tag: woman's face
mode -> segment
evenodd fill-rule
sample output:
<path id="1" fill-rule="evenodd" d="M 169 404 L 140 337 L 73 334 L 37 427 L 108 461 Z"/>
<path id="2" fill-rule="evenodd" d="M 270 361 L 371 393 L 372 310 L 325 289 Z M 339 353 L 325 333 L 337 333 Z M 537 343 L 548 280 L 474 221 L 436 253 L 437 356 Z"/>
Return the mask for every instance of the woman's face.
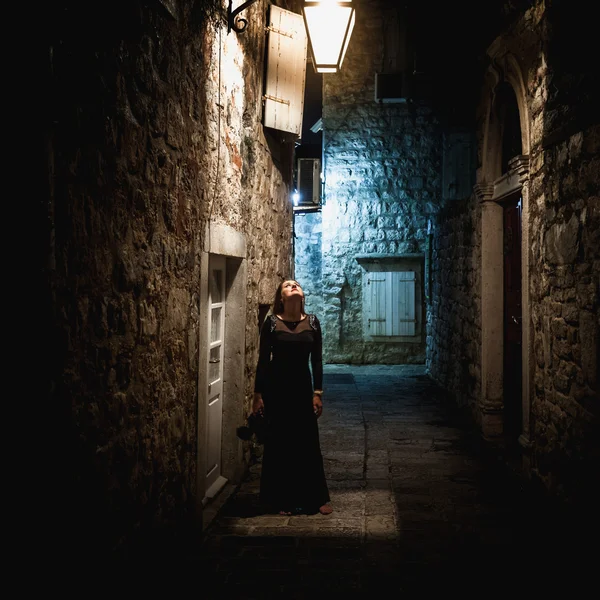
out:
<path id="1" fill-rule="evenodd" d="M 294 280 L 287 280 L 283 282 L 281 291 L 282 299 L 284 302 L 288 299 L 294 296 L 298 296 L 303 298 L 304 296 L 301 286 Z"/>

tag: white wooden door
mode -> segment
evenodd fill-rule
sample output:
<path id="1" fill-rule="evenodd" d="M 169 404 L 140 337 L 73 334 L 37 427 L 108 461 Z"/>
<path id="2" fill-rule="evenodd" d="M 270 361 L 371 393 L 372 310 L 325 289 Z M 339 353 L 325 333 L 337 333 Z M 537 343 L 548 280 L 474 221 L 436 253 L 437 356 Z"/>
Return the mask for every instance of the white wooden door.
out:
<path id="1" fill-rule="evenodd" d="M 209 267 L 209 289 L 208 307 L 209 311 L 207 381 L 206 399 L 207 413 L 207 448 L 206 495 L 209 499 L 216 494 L 226 481 L 221 472 L 222 435 L 223 391 L 223 368 L 225 313 L 225 257 L 211 256 Z"/>

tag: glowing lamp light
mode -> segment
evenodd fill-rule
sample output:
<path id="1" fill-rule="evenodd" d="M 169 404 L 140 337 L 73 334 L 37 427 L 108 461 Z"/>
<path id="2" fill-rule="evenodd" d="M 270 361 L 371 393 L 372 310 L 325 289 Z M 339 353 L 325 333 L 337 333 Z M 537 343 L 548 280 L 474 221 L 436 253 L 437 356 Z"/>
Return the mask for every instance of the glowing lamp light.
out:
<path id="1" fill-rule="evenodd" d="M 294 191 L 294 193 L 292 195 L 293 204 L 294 206 L 298 206 L 300 198 L 300 194 L 296 191 Z"/>
<path id="2" fill-rule="evenodd" d="M 335 73 L 339 71 L 343 62 L 355 22 L 355 11 L 351 0 L 304 0 L 302 12 L 310 44 L 313 65 L 317 73 Z M 228 33 L 232 30 L 238 33 L 244 32 L 248 24 L 248 20 L 238 15 L 258 0 L 247 0 L 234 9 L 233 0 L 229 0 L 227 13 Z"/>
<path id="3" fill-rule="evenodd" d="M 310 43 L 311 52 L 314 68 L 317 73 L 335 73 L 339 71 L 343 62 L 355 22 L 355 11 L 350 0 L 304 0 L 302 11 Z"/>

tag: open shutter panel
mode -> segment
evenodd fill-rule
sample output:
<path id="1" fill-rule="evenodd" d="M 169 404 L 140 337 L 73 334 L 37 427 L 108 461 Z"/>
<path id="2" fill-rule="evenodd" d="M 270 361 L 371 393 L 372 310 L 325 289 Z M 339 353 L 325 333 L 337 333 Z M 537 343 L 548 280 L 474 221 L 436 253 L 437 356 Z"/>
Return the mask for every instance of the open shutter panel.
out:
<path id="1" fill-rule="evenodd" d="M 391 304 L 392 308 L 391 313 L 391 323 L 388 335 L 397 336 L 415 336 L 415 330 L 416 321 L 415 312 L 415 272 L 393 272 L 388 274 L 390 281 L 389 281 Z"/>
<path id="2" fill-rule="evenodd" d="M 296 14 L 272 5 L 270 9 L 265 93 L 264 98 L 264 126 L 293 133 L 300 136 L 302 127 L 306 64 L 307 36 L 302 15 Z"/>

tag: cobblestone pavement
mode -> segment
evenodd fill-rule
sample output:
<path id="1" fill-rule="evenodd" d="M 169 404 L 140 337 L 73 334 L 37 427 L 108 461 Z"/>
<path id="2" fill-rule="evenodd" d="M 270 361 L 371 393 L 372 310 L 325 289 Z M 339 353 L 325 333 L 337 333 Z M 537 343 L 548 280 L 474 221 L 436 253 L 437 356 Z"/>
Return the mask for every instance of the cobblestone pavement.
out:
<path id="1" fill-rule="evenodd" d="M 184 570 L 204 568 L 201 598 L 363 598 L 375 593 L 450 593 L 462 596 L 484 596 L 546 589 L 556 591 L 567 581 L 581 581 L 584 565 L 572 559 L 579 540 L 550 509 L 543 506 L 484 451 L 469 423 L 418 366 L 327 366 L 325 370 L 324 412 L 320 422 L 321 443 L 334 513 L 327 516 L 283 516 L 259 514 L 258 499 L 260 464 L 256 464 L 235 495 L 231 496 L 206 532 L 202 546 L 186 558 Z"/>

